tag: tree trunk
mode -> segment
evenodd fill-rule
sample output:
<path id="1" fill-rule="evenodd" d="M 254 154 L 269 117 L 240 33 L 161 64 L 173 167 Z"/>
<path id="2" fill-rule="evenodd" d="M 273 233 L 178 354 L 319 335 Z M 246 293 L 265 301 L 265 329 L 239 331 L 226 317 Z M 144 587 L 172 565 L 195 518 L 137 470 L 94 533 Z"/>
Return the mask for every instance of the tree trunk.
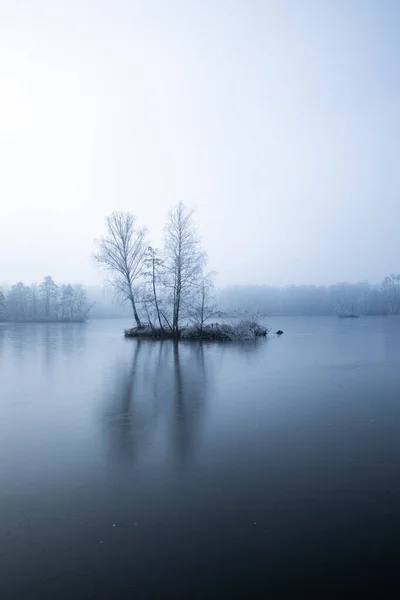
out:
<path id="1" fill-rule="evenodd" d="M 137 326 L 138 327 L 142 327 L 142 324 L 138 315 L 136 308 L 136 305 L 133 296 L 130 297 L 130 298 L 134 316 Z"/>
<path id="2" fill-rule="evenodd" d="M 204 284 L 202 288 L 201 303 L 200 323 L 200 332 L 204 331 L 203 330 L 204 320 L 205 298 L 205 293 Z"/>
<path id="3" fill-rule="evenodd" d="M 162 332 L 163 330 L 163 325 L 162 325 L 160 313 L 158 303 L 156 291 L 155 280 L 155 269 L 154 254 L 153 252 L 152 269 L 152 278 L 153 292 L 155 305 L 158 319 L 161 330 Z"/>
<path id="4" fill-rule="evenodd" d="M 181 279 L 180 266 L 179 264 L 178 278 L 175 297 L 174 308 L 174 313 L 173 326 L 174 334 L 177 338 L 179 335 L 179 315 L 180 311 L 181 291 Z"/>

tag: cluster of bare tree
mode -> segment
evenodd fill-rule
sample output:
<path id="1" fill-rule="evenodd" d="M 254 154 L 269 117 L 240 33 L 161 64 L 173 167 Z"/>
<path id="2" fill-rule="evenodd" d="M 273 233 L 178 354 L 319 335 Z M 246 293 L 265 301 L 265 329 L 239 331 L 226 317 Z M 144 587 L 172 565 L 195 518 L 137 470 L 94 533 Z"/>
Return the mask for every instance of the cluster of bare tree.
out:
<path id="1" fill-rule="evenodd" d="M 354 283 L 341 283 L 329 286 L 288 286 L 284 287 L 264 286 L 230 286 L 221 290 L 218 294 L 218 299 L 221 310 L 229 314 L 258 313 L 264 315 L 324 315 L 356 313 L 362 315 L 375 315 L 400 314 L 400 275 L 389 275 L 380 285 L 371 284 L 367 282 Z"/>
<path id="2" fill-rule="evenodd" d="M 133 214 L 126 212 L 114 212 L 106 218 L 106 234 L 96 242 L 97 250 L 94 257 L 96 261 L 107 273 L 109 282 L 113 287 L 118 297 L 131 305 L 133 315 L 138 327 L 147 326 L 170 332 L 178 338 L 182 321 L 188 322 L 202 330 L 204 324 L 214 311 L 212 273 L 205 273 L 206 257 L 200 246 L 193 220 L 193 212 L 180 203 L 169 212 L 165 230 L 164 247 L 160 250 L 153 248 L 149 243 L 146 229 L 139 227 Z"/>
<path id="3" fill-rule="evenodd" d="M 400 274 L 393 274 L 384 278 L 382 285 L 382 292 L 385 299 L 387 312 L 390 314 L 400 314 Z"/>
<path id="4" fill-rule="evenodd" d="M 88 302 L 85 290 L 82 285 L 74 285 L 68 284 L 57 286 L 51 276 L 46 276 L 40 284 L 34 283 L 28 286 L 21 282 L 14 284 L 5 295 L 0 289 L 0 321 L 24 322 L 29 321 L 85 321 L 91 307 Z"/>

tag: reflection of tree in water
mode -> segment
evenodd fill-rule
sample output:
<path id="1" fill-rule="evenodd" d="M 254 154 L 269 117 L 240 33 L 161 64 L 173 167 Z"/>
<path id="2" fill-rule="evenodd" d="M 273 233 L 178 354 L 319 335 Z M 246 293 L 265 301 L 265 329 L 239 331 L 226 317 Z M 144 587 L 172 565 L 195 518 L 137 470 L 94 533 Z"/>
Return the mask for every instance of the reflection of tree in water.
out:
<path id="1" fill-rule="evenodd" d="M 12 351 L 14 356 L 15 356 L 19 362 L 24 360 L 27 352 L 31 352 L 32 348 L 36 348 L 37 345 L 38 331 L 36 324 L 19 324 L 8 324 L 6 334 L 7 344 Z"/>
<path id="2" fill-rule="evenodd" d="M 157 400 L 157 377 L 148 380 L 148 394 L 143 387 L 143 376 L 147 376 L 147 368 L 151 358 L 157 374 L 161 359 L 163 343 L 158 343 L 158 356 L 152 356 L 155 345 L 151 342 L 144 342 L 137 339 L 134 344 L 132 363 L 126 369 L 117 368 L 114 391 L 110 395 L 111 406 L 106 415 L 106 430 L 112 453 L 120 459 L 131 461 L 135 459 L 142 446 L 146 444 L 146 439 L 154 426 L 158 413 Z M 150 356 L 146 356 L 146 350 Z"/>
<path id="3" fill-rule="evenodd" d="M 15 357 L 19 360 L 24 360 L 28 353 L 31 357 L 37 355 L 43 362 L 47 369 L 51 368 L 61 348 L 65 354 L 69 354 L 76 356 L 77 352 L 83 349 L 86 338 L 85 324 L 16 323 L 18 324 L 7 324 L 7 326 L 0 326 L 0 335 L 2 335 L 2 339 L 6 338 L 7 342 Z"/>
<path id="4" fill-rule="evenodd" d="M 229 350 L 240 355 L 245 356 L 249 356 L 253 354 L 262 349 L 262 347 L 269 341 L 264 338 L 260 338 L 252 340 L 247 340 L 243 342 L 232 342 L 230 346 L 229 345 Z"/>
<path id="5" fill-rule="evenodd" d="M 138 459 L 145 449 L 149 453 L 160 455 L 161 461 L 165 461 L 165 454 L 171 446 L 171 437 L 174 456 L 186 462 L 192 456 L 195 448 L 199 420 L 204 403 L 205 384 L 203 347 L 199 344 L 185 344 L 183 349 L 177 344 L 169 341 L 157 342 L 135 340 L 132 361 L 126 369 L 118 367 L 116 371 L 114 389 L 108 396 L 108 409 L 105 417 L 107 437 L 112 454 L 118 458 L 131 461 Z"/>
<path id="6" fill-rule="evenodd" d="M 67 355 L 81 353 L 83 349 L 88 335 L 86 323 L 59 323 L 54 326 L 60 328 L 61 347 L 64 354 Z"/>
<path id="7" fill-rule="evenodd" d="M 389 363 L 393 363 L 396 364 L 400 358 L 400 323 L 397 316 L 383 317 L 381 339 L 383 342 L 384 351 L 383 349 L 384 354 L 381 358 Z"/>
<path id="8" fill-rule="evenodd" d="M 34 326 L 40 328 L 41 336 L 41 345 L 43 354 L 44 362 L 48 370 L 52 368 L 61 351 L 65 355 L 73 355 L 75 358 L 79 352 L 83 349 L 86 341 L 86 324 L 76 323 L 52 323 L 50 324 L 39 324 Z M 32 323 L 27 326 L 32 327 Z"/>
<path id="9" fill-rule="evenodd" d="M 2 359 L 3 357 L 5 344 L 6 334 L 6 328 L 4 324 L 0 323 L 0 358 Z"/>
<path id="10" fill-rule="evenodd" d="M 43 330 L 42 331 L 42 343 L 44 362 L 48 371 L 53 367 L 60 339 L 60 331 L 55 332 L 52 325 L 45 324 L 41 326 Z"/>
<path id="11" fill-rule="evenodd" d="M 0 358 L 3 354 L 4 349 L 5 333 L 5 328 L 4 324 L 0 323 Z"/>
<path id="12" fill-rule="evenodd" d="M 187 362 L 183 363 L 180 356 L 182 348 L 177 342 L 173 346 L 174 390 L 174 414 L 172 436 L 175 455 L 183 464 L 189 462 L 193 459 L 197 443 L 199 426 L 205 403 L 206 381 L 204 359 L 204 348 L 202 343 L 194 344 L 187 344 L 183 345 L 183 351 L 187 356 Z"/>

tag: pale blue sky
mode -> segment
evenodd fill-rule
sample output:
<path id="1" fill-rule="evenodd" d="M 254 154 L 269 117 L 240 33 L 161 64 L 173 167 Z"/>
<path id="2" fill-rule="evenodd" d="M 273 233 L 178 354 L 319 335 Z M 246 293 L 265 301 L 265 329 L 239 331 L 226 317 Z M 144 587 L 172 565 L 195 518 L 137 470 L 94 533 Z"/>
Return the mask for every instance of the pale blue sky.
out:
<path id="1" fill-rule="evenodd" d="M 101 233 L 105 214 L 119 208 L 131 210 L 149 227 L 154 245 L 161 244 L 163 221 L 170 205 L 180 200 L 197 209 L 197 223 L 212 266 L 218 273 L 218 283 L 328 283 L 340 280 L 381 280 L 386 273 L 400 270 L 399 144 L 400 140 L 399 54 L 400 2 L 385 0 L 166 1 L 96 0 L 0 0 L 0 280 L 35 280 L 50 272 L 56 278 L 96 282 L 99 277 L 90 260 L 94 238 Z"/>

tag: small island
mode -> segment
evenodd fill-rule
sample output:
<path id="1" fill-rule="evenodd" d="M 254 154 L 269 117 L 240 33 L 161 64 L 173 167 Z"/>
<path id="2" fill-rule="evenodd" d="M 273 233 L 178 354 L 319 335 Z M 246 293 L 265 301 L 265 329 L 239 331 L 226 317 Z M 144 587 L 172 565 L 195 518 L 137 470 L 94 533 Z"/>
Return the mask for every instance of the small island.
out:
<path id="1" fill-rule="evenodd" d="M 269 330 L 250 320 L 243 320 L 234 325 L 223 323 L 212 323 L 201 328 L 193 326 L 180 329 L 178 339 L 190 341 L 241 341 L 254 339 L 267 336 Z M 176 337 L 171 330 L 162 330 L 158 327 L 143 326 L 125 330 L 124 334 L 126 338 L 170 339 L 175 339 Z"/>
<path id="2" fill-rule="evenodd" d="M 97 251 L 94 257 L 98 265 L 106 272 L 108 282 L 112 284 L 119 299 L 130 304 L 136 326 L 124 331 L 125 338 L 146 338 L 156 340 L 169 339 L 187 341 L 243 341 L 266 337 L 269 331 L 258 323 L 256 317 L 248 317 L 234 324 L 212 322 L 216 318 L 223 316 L 215 301 L 213 273 L 206 271 L 207 258 L 200 245 L 193 219 L 193 212 L 180 203 L 169 212 L 165 228 L 164 247 L 160 251 L 152 247 L 147 240 L 147 230 L 137 226 L 135 216 L 130 212 L 116 211 L 106 218 L 106 234 L 97 241 Z"/>

